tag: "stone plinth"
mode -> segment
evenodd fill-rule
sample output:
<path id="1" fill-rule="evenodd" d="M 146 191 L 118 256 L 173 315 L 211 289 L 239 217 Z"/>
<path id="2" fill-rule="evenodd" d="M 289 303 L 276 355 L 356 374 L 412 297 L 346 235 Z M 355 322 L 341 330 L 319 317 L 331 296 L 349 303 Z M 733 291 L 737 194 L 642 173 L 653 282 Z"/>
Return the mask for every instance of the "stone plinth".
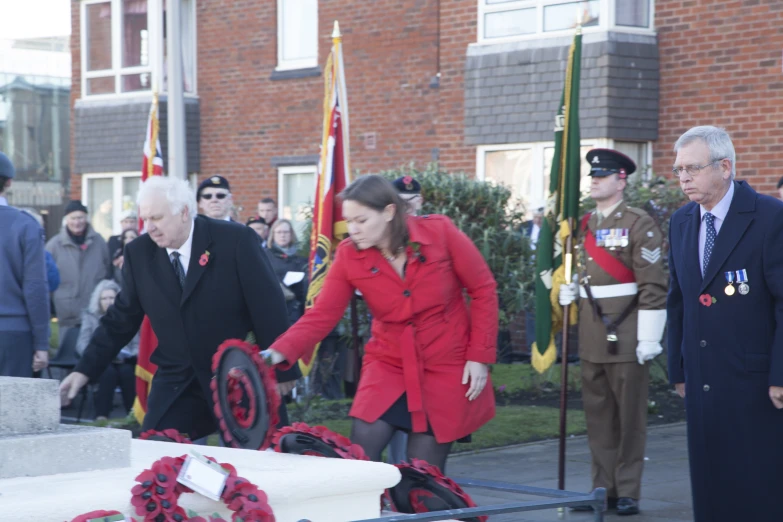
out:
<path id="1" fill-rule="evenodd" d="M 180 456 L 194 450 L 235 466 L 239 475 L 253 482 L 266 492 L 277 522 L 296 522 L 305 519 L 321 522 L 341 522 L 380 517 L 380 496 L 383 490 L 396 484 L 401 478 L 396 467 L 381 463 L 324 458 L 214 447 L 208 447 L 159 442 L 131 440 L 131 466 L 127 468 L 0 480 L 0 521 L 4 513 L 13 513 L 18 520 L 63 521 L 92 510 L 115 509 L 129 515 L 134 513 L 130 504 L 130 490 L 135 484 L 135 477 L 162 456 Z M 224 505 L 194 494 L 181 495 L 180 505 L 205 515 L 216 512 L 229 520 L 230 513 Z"/>
<path id="2" fill-rule="evenodd" d="M 0 479 L 19 477 L 32 477 L 81 471 L 100 470 L 130 466 L 130 450 L 131 432 L 126 430 L 63 425 L 55 432 L 36 434 L 0 436 Z"/>
<path id="3" fill-rule="evenodd" d="M 60 421 L 60 411 L 59 384 L 57 380 L 7 377 L 0 377 L 0 436 L 50 432 L 57 431 Z"/>

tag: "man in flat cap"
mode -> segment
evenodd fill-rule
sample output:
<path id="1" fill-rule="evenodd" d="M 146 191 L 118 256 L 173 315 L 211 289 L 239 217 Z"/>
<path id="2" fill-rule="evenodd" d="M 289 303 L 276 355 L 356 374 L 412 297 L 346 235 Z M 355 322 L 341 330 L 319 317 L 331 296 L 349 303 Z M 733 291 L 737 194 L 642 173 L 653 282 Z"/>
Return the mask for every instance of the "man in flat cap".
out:
<path id="1" fill-rule="evenodd" d="M 397 179 L 393 181 L 393 185 L 402 198 L 408 205 L 408 213 L 412 215 L 417 215 L 421 209 L 424 201 L 421 192 L 421 185 L 416 179 L 408 175 L 397 178 Z"/>
<path id="2" fill-rule="evenodd" d="M 197 201 L 199 210 L 201 214 L 214 219 L 232 221 L 231 216 L 231 212 L 233 205 L 233 201 L 228 180 L 221 176 L 212 176 L 202 181 L 197 190 Z"/>
<path id="3" fill-rule="evenodd" d="M 584 216 L 579 226 L 581 267 L 579 282 L 561 286 L 559 300 L 561 305 L 571 304 L 579 295 L 579 348 L 583 402 L 592 457 L 592 486 L 606 488 L 610 510 L 616 508 L 618 516 L 638 514 L 646 435 L 649 361 L 662 352 L 661 341 L 666 321 L 666 280 L 662 264 L 662 234 L 655 221 L 645 211 L 627 206 L 622 199 L 628 176 L 636 170 L 635 162 L 619 152 L 607 149 L 593 149 L 585 156 L 591 168 L 591 197 L 596 203 L 596 210 Z"/>
<path id="4" fill-rule="evenodd" d="M 61 277 L 61 284 L 53 295 L 54 304 L 59 324 L 59 337 L 62 342 L 66 337 L 67 329 L 81 326 L 82 313 L 87 307 L 94 289 L 101 280 L 110 278 L 113 273 L 108 247 L 104 239 L 93 229 L 88 220 L 88 209 L 77 199 L 68 203 L 65 209 L 64 225 L 60 233 L 50 239 L 46 245 L 46 250 L 53 256 Z"/>

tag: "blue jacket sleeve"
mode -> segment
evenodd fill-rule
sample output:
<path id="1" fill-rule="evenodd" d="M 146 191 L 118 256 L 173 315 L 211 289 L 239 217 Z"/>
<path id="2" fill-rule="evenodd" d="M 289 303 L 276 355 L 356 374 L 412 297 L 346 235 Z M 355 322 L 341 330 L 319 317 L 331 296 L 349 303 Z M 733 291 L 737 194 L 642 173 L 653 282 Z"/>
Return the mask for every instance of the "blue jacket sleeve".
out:
<path id="1" fill-rule="evenodd" d="M 60 283 L 60 276 L 59 271 L 55 262 L 51 254 L 47 251 L 45 251 L 45 256 L 47 276 L 48 284 L 50 293 L 54 292 L 59 287 Z"/>
<path id="2" fill-rule="evenodd" d="M 20 233 L 21 249 L 23 257 L 23 291 L 24 299 L 32 329 L 34 350 L 39 351 L 49 351 L 49 323 L 50 319 L 49 306 L 49 295 L 46 275 L 44 249 L 44 242 L 40 229 L 34 221 L 30 220 L 23 224 Z"/>
<path id="3" fill-rule="evenodd" d="M 674 257 L 674 250 L 681 243 L 673 240 L 672 236 L 673 224 L 670 220 L 669 237 L 669 263 L 670 281 L 667 299 L 667 317 L 668 329 L 667 346 L 669 379 L 671 384 L 685 383 L 682 355 L 683 332 L 683 318 L 684 310 L 682 293 L 676 271 Z"/>

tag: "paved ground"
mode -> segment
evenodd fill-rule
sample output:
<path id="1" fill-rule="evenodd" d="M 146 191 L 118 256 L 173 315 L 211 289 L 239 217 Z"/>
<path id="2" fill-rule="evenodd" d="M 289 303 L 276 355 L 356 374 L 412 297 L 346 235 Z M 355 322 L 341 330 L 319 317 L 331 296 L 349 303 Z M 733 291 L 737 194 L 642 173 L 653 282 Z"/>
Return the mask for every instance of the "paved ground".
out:
<path id="1" fill-rule="evenodd" d="M 641 515 L 629 517 L 618 517 L 614 512 L 607 512 L 605 521 L 650 522 L 683 522 L 692 520 L 685 424 L 676 424 L 649 428 L 648 435 L 646 461 L 642 490 Z M 557 441 L 546 441 L 450 458 L 447 469 L 449 476 L 499 481 L 546 488 L 557 488 Z M 567 440 L 566 489 L 571 491 L 590 492 L 590 456 L 585 437 L 575 437 Z M 551 509 L 544 511 L 513 513 L 492 516 L 489 522 L 545 522 L 559 520 L 578 522 L 592 522 L 592 513 L 559 512 Z M 541 497 L 527 497 L 511 493 L 495 492 L 474 488 L 467 490 L 479 505 L 498 504 L 516 500 L 541 500 Z"/>

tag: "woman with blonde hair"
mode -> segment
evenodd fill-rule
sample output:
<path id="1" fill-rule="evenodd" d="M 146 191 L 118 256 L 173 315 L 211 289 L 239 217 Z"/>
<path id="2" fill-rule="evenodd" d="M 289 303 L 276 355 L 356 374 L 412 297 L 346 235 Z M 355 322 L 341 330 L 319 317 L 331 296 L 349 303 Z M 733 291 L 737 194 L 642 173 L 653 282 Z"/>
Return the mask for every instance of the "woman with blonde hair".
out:
<path id="1" fill-rule="evenodd" d="M 111 412 L 113 403 L 114 392 L 118 385 L 120 388 L 126 413 L 130 412 L 135 398 L 135 368 L 137 360 L 139 340 L 138 332 L 128 345 L 123 348 L 112 363 L 107 368 L 98 380 L 98 389 L 94 396 L 96 415 L 96 420 L 106 420 Z M 88 308 L 82 314 L 82 323 L 76 347 L 77 352 L 80 356 L 84 352 L 100 322 L 101 318 L 114 303 L 116 297 L 120 291 L 120 287 L 114 280 L 102 280 L 97 285 L 92 293 Z"/>

